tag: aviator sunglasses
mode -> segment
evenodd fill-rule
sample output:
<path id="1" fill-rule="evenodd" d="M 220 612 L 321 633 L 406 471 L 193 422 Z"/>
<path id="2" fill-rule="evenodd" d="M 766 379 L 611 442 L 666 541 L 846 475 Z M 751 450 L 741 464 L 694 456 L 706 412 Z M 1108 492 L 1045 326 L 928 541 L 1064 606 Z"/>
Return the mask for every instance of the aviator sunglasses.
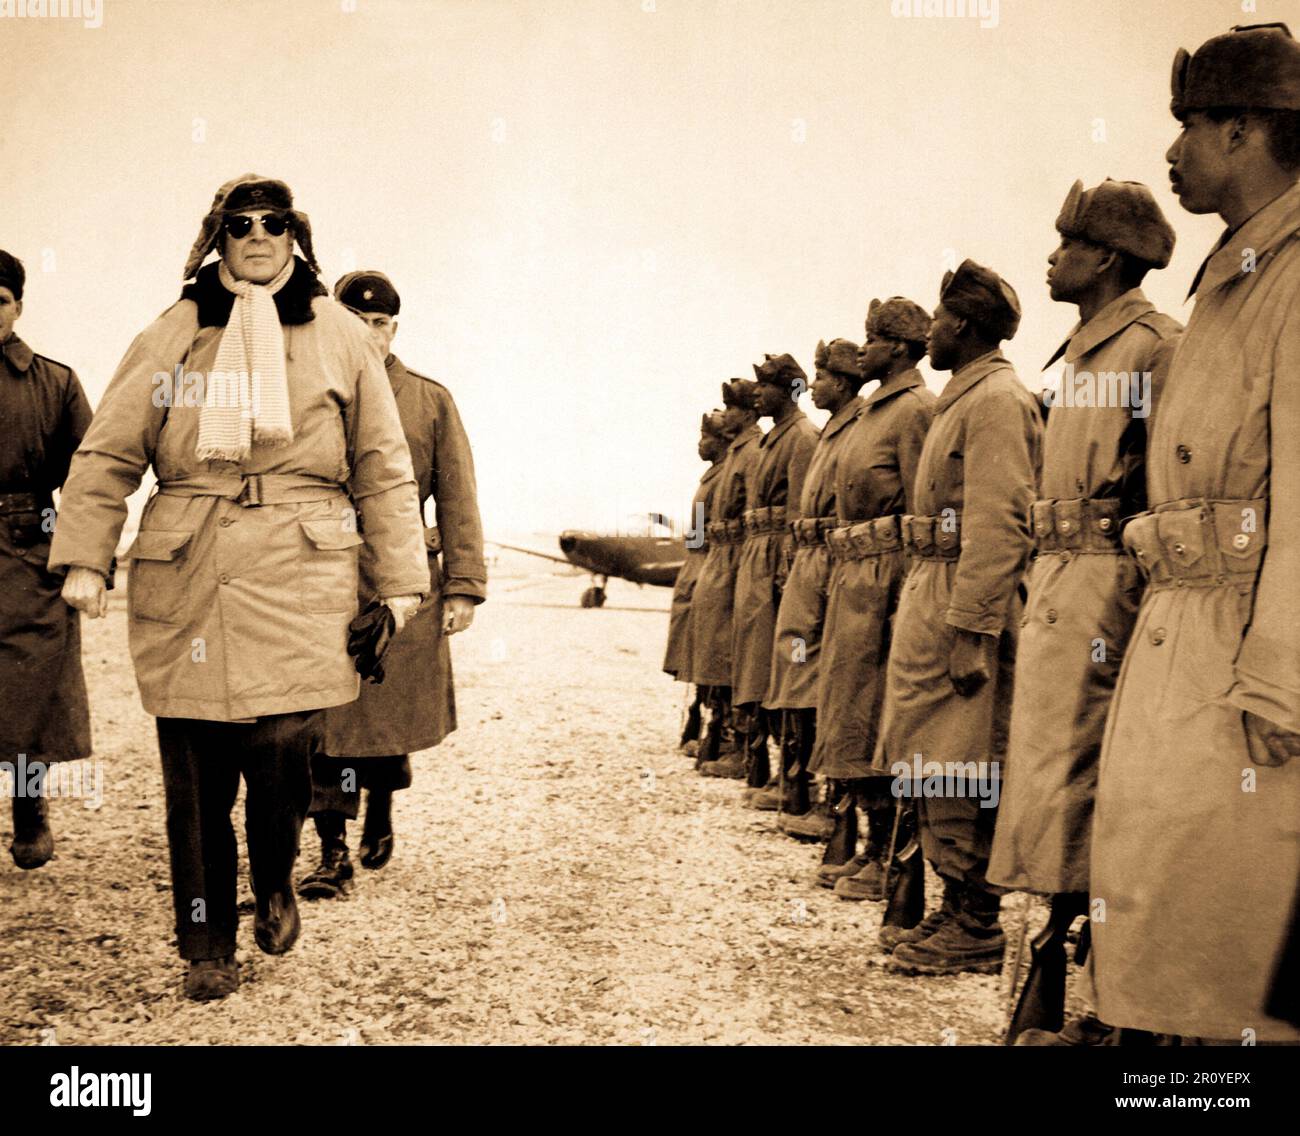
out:
<path id="1" fill-rule="evenodd" d="M 258 217 L 243 215 L 233 215 L 223 219 L 223 227 L 226 233 L 236 239 L 242 239 L 250 233 L 254 221 L 260 221 L 263 229 L 270 237 L 278 237 L 286 231 L 289 221 L 285 214 L 269 213 Z"/>

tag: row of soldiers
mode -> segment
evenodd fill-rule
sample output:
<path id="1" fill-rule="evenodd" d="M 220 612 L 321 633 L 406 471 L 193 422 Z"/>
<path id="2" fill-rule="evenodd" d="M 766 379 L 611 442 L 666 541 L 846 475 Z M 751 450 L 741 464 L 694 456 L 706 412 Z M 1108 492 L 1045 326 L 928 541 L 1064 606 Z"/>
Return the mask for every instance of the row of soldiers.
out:
<path id="1" fill-rule="evenodd" d="M 723 384 L 724 408 L 703 417 L 699 455 L 709 462 L 693 504 L 705 546 L 692 549 L 675 590 L 665 671 L 698 687 L 702 727 L 686 744 L 703 775 L 746 780 L 749 806 L 777 811 L 782 832 L 826 842 L 815 880 L 846 899 L 887 901 L 878 940 L 892 970 L 921 975 L 1000 971 L 1006 949 L 1000 897 L 1015 889 L 1051 898 L 1011 1037 L 1021 1044 L 1145 1044 L 1163 1038 L 1296 1042 L 1298 1010 L 1278 996 L 1295 975 L 1277 974 L 1300 863 L 1300 730 L 1300 46 L 1281 24 L 1237 29 L 1175 59 L 1172 108 L 1183 130 L 1167 154 L 1173 190 L 1190 213 L 1219 213 L 1229 227 L 1191 284 L 1198 301 L 1186 331 L 1143 295 L 1144 277 L 1169 265 L 1176 235 L 1147 186 L 1118 180 L 1069 190 L 1046 280 L 1053 300 L 1077 307 L 1079 319 L 1048 366 L 1064 362 L 1061 391 L 1035 399 L 1001 351 L 1021 323 L 1017 293 L 994 271 L 968 260 L 944 276 L 933 316 L 905 297 L 871 301 L 862 346 L 843 339 L 818 343 L 811 401 L 830 416 L 820 433 L 797 405 L 808 378 L 791 354 L 768 355 L 747 379 Z M 1082 1014 L 1064 1022 L 1066 942 L 1081 915 Z M 942 884 L 942 900 L 924 915 L 918 845 Z M 916 368 L 924 355 L 949 378 L 936 400 Z"/>

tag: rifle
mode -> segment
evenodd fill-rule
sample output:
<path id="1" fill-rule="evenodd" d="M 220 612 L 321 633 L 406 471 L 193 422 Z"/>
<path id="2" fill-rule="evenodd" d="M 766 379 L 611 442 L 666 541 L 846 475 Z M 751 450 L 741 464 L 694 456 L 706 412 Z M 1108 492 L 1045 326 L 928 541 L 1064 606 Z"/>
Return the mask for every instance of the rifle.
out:
<path id="1" fill-rule="evenodd" d="M 832 781 L 827 784 L 827 790 L 831 795 L 835 827 L 823 853 L 822 864 L 837 866 L 847 864 L 856 855 L 858 835 L 856 801 L 852 782 Z"/>
<path id="2" fill-rule="evenodd" d="M 1088 914 L 1087 893 L 1064 893 L 1051 896 L 1049 918 L 1042 929 L 1030 941 L 1030 965 L 1027 977 L 1017 1000 L 1016 991 L 1022 961 L 1029 914 L 1027 908 L 1021 923 L 1021 938 L 1008 998 L 1015 1003 L 1010 1012 L 1005 1044 L 1014 1045 L 1017 1036 L 1026 1029 L 1040 1029 L 1055 1033 L 1063 1027 L 1067 971 L 1066 945 L 1069 929 L 1076 917 Z M 1081 962 L 1087 951 L 1087 943 L 1081 940 L 1077 957 Z"/>
<path id="3" fill-rule="evenodd" d="M 924 888 L 924 859 L 921 855 L 919 832 L 915 809 L 906 807 L 900 793 L 896 801 L 887 857 L 885 861 L 883 888 L 886 904 L 881 926 L 915 927 L 924 916 L 925 901 Z M 900 831 L 907 831 L 908 838 L 901 850 L 897 847 Z M 905 807 L 907 826 L 903 828 Z"/>
<path id="4" fill-rule="evenodd" d="M 683 700 L 685 707 L 683 711 L 682 722 L 683 726 L 678 748 L 685 748 L 688 743 L 694 741 L 698 744 L 701 738 L 702 720 L 703 687 L 696 684 L 693 688 L 694 693 L 692 698 L 690 692 L 692 688 L 688 688 L 686 695 Z"/>
<path id="5" fill-rule="evenodd" d="M 1293 905 L 1290 926 L 1274 967 L 1265 1008 L 1268 1014 L 1300 1028 L 1300 892 L 1298 892 Z"/>

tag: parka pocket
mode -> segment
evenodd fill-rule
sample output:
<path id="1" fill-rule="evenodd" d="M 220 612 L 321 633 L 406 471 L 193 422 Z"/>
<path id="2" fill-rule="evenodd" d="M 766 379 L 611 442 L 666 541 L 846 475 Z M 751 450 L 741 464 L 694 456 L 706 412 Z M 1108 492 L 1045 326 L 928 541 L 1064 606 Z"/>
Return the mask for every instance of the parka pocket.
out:
<path id="1" fill-rule="evenodd" d="M 186 592 L 185 579 L 185 551 L 194 534 L 190 531 L 176 530 L 141 530 L 126 555 L 131 563 L 128 594 L 128 619 L 176 625 L 183 622 Z"/>
<path id="2" fill-rule="evenodd" d="M 1165 552 L 1171 562 L 1184 572 L 1191 570 L 1203 559 L 1205 551 L 1205 532 L 1200 511 L 1179 511 L 1156 514 L 1157 531 Z"/>
<path id="3" fill-rule="evenodd" d="M 302 595 L 305 608 L 313 612 L 342 612 L 355 610 L 358 605 L 358 547 L 364 543 L 364 537 L 335 519 L 301 519 L 299 523 L 306 539 L 305 561 L 302 582 Z"/>

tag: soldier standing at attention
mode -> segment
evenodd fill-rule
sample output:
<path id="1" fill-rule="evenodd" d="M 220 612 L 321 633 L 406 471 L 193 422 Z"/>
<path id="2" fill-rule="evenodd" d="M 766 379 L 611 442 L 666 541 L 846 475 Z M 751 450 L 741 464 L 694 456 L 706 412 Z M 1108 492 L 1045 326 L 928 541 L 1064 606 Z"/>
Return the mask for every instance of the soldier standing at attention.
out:
<path id="1" fill-rule="evenodd" d="M 728 434 L 735 432 L 720 471 L 707 532 L 709 548 L 693 594 L 690 612 L 692 667 L 697 682 L 708 686 L 709 724 L 696 768 L 702 775 L 744 778 L 744 752 L 731 752 L 719 757 L 725 733 L 730 733 L 732 693 L 732 643 L 733 605 L 737 566 L 744 535 L 743 517 L 746 507 L 750 469 L 757 460 L 761 433 L 757 424 L 756 384 L 751 380 L 735 379 L 722 384 L 724 426 Z"/>
<path id="2" fill-rule="evenodd" d="M 811 768 L 827 780 L 835 825 L 816 881 L 845 899 L 882 899 L 884 864 L 894 814 L 888 779 L 873 775 L 871 762 L 876 743 L 893 622 L 906 569 L 901 537 L 901 516 L 911 512 L 917 465 L 936 401 L 915 365 L 925 354 L 931 316 L 909 299 L 871 300 L 858 362 L 864 382 L 878 382 L 845 439 L 837 460 L 835 497 L 838 526 L 827 536 L 832 562 L 818 691 L 818 735 Z M 855 857 L 858 806 L 869 822 L 864 854 Z"/>
<path id="3" fill-rule="evenodd" d="M 737 732 L 745 738 L 747 784 L 752 788 L 765 788 L 770 778 L 768 751 L 769 722 L 762 706 L 770 680 L 777 611 L 793 554 L 793 538 L 788 524 L 797 517 L 799 498 L 818 432 L 796 403 L 807 386 L 807 375 L 790 354 L 767 355 L 763 363 L 755 365 L 759 414 L 772 419 L 773 427 L 763 438 L 747 487 L 746 536 L 737 573 L 733 635 L 733 704 L 737 712 Z"/>
<path id="4" fill-rule="evenodd" d="M 1148 579 L 1102 743 L 1090 869 L 1098 1017 L 1114 1026 L 1232 1044 L 1300 1040 L 1300 1032 L 1265 1008 L 1270 979 L 1287 932 L 1300 866 L 1300 498 L 1300 46 L 1282 25 L 1235 29 L 1174 60 L 1172 110 L 1182 129 L 1166 156 L 1179 203 L 1192 214 L 1219 213 L 1227 227 L 1192 283 L 1196 302 L 1164 387 L 1147 450 L 1147 512 L 1128 523 L 1123 537 Z"/>
<path id="5" fill-rule="evenodd" d="M 686 543 L 686 558 L 674 585 L 670 614 L 668 642 L 662 669 L 679 682 L 693 684 L 690 607 L 695 587 L 707 556 L 707 525 L 712 513 L 712 500 L 730 440 L 726 433 L 723 412 L 714 411 L 703 415 L 697 449 L 700 459 L 710 463 L 702 476 L 692 501 L 690 526 Z M 680 744 L 683 751 L 697 757 L 704 686 L 696 685 L 686 728 Z"/>
<path id="6" fill-rule="evenodd" d="M 835 524 L 837 463 L 846 437 L 863 408 L 857 392 L 863 382 L 857 360 L 858 344 L 839 338 L 829 344 L 818 342 L 815 358 L 816 369 L 811 394 L 814 405 L 831 413 L 813 448 L 799 500 L 799 518 L 790 523 L 795 552 L 778 608 L 769 687 L 764 708 L 781 717 L 781 757 L 784 773 L 784 799 L 779 783 L 762 790 L 751 790 L 747 804 L 758 809 L 777 810 L 790 814 L 781 818 L 780 827 L 789 834 L 814 839 L 828 835 L 821 829 L 830 823 L 823 809 L 810 816 L 809 765 L 816 734 L 816 704 L 827 587 L 831 565 L 824 537 Z"/>
<path id="7" fill-rule="evenodd" d="M 1080 320 L 1047 366 L 1064 357 L 1071 398 L 1056 397 L 1044 433 L 1041 497 L 1032 507 L 1037 556 L 1028 575 L 1029 596 L 1018 643 L 1009 749 L 989 876 L 992 884 L 1053 897 L 1049 939 L 1035 957 L 1055 969 L 1052 1022 L 1063 1009 L 1066 933 L 1075 917 L 1086 914 L 1092 813 L 1102 735 L 1111 698 L 1136 615 L 1143 584 L 1136 563 L 1124 553 L 1120 537 L 1122 521 L 1146 509 L 1145 450 L 1152 406 L 1182 329 L 1176 320 L 1158 313 L 1139 287 L 1148 271 L 1168 265 L 1176 237 L 1147 186 L 1108 180 L 1087 191 L 1076 181 L 1055 224 L 1061 241 L 1049 258 L 1048 283 L 1052 300 L 1078 306 Z M 1022 1044 L 1099 1044 L 1110 1031 L 1087 1011 L 1060 1033 L 1025 1029 Z M 1100 375 L 1120 373 L 1123 385 L 1102 385 Z"/>
<path id="8" fill-rule="evenodd" d="M 54 517 L 52 491 L 62 486 L 72 457 L 91 420 L 91 410 L 74 371 L 32 351 L 12 330 L 22 310 L 26 274 L 20 260 L 0 249 L 0 761 L 12 766 L 14 836 L 9 850 L 18 868 L 39 869 L 54 853 L 44 781 L 52 762 L 85 758 L 91 753 L 89 710 L 82 667 L 79 614 L 60 597 L 64 574 L 47 568 Z"/>
<path id="9" fill-rule="evenodd" d="M 914 559 L 902 592 L 890 654 L 876 764 L 885 772 L 935 762 L 944 776 L 940 795 L 919 795 L 916 803 L 924 854 L 945 885 L 941 908 L 912 929 L 882 928 L 881 946 L 894 949 L 890 968 L 912 973 L 998 972 L 1006 943 L 998 919 L 1001 898 L 985 880 L 996 812 L 997 764 L 1005 750 L 1021 599 L 1018 590 L 1031 546 L 1030 515 L 1041 458 L 1041 412 L 999 348 L 1019 328 L 1020 306 L 1014 290 L 994 272 L 969 260 L 945 275 L 928 340 L 932 367 L 953 373 L 938 400 L 919 463 L 915 491 L 916 515 L 903 518 L 904 540 Z M 921 788 L 909 774 L 898 778 L 899 791 Z"/>
<path id="10" fill-rule="evenodd" d="M 486 598 L 486 572 L 472 452 L 457 409 L 448 388 L 409 369 L 391 352 L 401 300 L 390 280 L 380 272 L 364 271 L 347 274 L 335 284 L 335 298 L 364 322 L 384 364 L 410 454 L 422 510 L 432 498 L 437 525 L 423 530 L 428 560 L 429 596 L 384 656 L 385 679 L 381 684 L 363 683 L 357 700 L 326 713 L 324 748 L 313 760 L 313 797 L 310 811 L 321 843 L 321 864 L 298 884 L 299 895 L 310 898 L 336 897 L 353 873 L 346 837 L 346 821 L 358 817 L 361 788 L 367 788 L 366 812 L 360 844 L 360 864 L 367 869 L 381 869 L 391 857 L 395 840 L 391 816 L 392 793 L 411 785 L 410 753 L 435 746 L 457 727 L 449 637 L 470 627 L 476 606 Z M 373 599 L 368 557 L 362 557 L 360 607 Z M 359 512 L 363 532 L 366 519 L 364 501 Z"/>

